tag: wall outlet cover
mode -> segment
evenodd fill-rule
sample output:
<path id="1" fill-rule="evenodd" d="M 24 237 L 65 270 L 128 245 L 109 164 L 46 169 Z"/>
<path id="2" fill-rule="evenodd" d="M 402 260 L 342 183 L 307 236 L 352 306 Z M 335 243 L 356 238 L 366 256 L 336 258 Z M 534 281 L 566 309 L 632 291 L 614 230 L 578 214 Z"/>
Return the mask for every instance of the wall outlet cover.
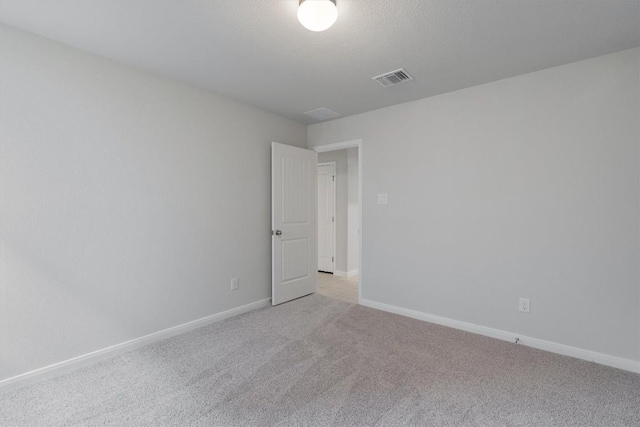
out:
<path id="1" fill-rule="evenodd" d="M 388 202 L 388 195 L 386 194 L 378 194 L 378 204 L 387 204 Z"/>
<path id="2" fill-rule="evenodd" d="M 530 299 L 526 298 L 520 298 L 519 301 L 519 311 L 522 312 L 526 313 L 530 313 Z"/>
<path id="3" fill-rule="evenodd" d="M 239 279 L 237 278 L 232 278 L 231 281 L 231 290 L 238 290 L 239 288 Z"/>

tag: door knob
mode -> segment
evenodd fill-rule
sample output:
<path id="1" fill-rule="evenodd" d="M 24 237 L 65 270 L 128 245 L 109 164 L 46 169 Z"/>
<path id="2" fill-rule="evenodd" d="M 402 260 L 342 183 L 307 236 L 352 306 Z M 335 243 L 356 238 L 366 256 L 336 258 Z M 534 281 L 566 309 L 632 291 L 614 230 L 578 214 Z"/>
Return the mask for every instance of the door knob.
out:
<path id="1" fill-rule="evenodd" d="M 275 235 L 279 236 L 282 235 L 282 231 L 280 230 L 276 230 L 275 233 Z"/>

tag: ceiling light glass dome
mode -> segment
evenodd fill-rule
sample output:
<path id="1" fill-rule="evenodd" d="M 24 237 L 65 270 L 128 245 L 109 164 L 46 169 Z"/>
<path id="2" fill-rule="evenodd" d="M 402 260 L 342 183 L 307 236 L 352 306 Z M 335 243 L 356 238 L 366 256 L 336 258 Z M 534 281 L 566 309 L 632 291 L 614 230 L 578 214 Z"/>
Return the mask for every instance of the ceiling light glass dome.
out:
<path id="1" fill-rule="evenodd" d="M 326 30 L 334 24 L 337 19 L 338 12 L 336 5 L 336 0 L 301 0 L 299 4 L 297 15 L 300 22 L 307 29 L 318 32 Z"/>

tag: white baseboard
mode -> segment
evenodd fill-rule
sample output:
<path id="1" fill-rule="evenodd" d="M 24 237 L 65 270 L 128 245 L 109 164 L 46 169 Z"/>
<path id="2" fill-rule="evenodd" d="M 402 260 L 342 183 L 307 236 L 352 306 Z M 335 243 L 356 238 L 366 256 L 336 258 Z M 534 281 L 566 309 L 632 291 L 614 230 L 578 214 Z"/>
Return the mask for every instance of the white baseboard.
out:
<path id="1" fill-rule="evenodd" d="M 447 318 L 422 312 L 403 308 L 369 300 L 363 299 L 360 304 L 368 307 L 401 315 L 461 330 L 507 341 L 514 342 L 519 337 L 519 344 L 559 354 L 593 362 L 604 365 L 637 373 L 640 373 L 640 361 L 636 361 L 561 344 L 557 343 L 529 337 L 514 333 L 491 328 Z"/>
<path id="2" fill-rule="evenodd" d="M 353 277 L 358 275 L 359 273 L 359 269 L 355 269 L 347 272 L 347 277 Z"/>
<path id="3" fill-rule="evenodd" d="M 241 314 L 270 305 L 270 298 L 269 298 L 212 315 L 163 330 L 102 349 L 60 362 L 0 381 L 0 393 L 24 386 L 80 367 L 139 348 L 164 339 Z"/>

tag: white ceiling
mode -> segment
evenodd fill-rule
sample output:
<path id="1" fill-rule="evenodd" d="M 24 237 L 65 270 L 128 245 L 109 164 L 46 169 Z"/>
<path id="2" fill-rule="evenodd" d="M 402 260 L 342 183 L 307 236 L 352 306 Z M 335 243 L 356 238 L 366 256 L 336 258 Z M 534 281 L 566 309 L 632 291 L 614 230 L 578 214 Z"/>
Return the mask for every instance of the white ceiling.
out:
<path id="1" fill-rule="evenodd" d="M 93 53 L 202 87 L 223 95 L 305 123 L 315 122 L 301 113 L 321 107 L 327 107 L 346 116 L 625 49 L 640 46 L 640 1 L 534 0 L 338 0 L 339 18 L 333 27 L 320 34 L 303 29 L 296 19 L 297 0 L 0 0 L 0 21 Z M 403 67 L 415 77 L 414 81 L 384 89 L 370 77 Z"/>

